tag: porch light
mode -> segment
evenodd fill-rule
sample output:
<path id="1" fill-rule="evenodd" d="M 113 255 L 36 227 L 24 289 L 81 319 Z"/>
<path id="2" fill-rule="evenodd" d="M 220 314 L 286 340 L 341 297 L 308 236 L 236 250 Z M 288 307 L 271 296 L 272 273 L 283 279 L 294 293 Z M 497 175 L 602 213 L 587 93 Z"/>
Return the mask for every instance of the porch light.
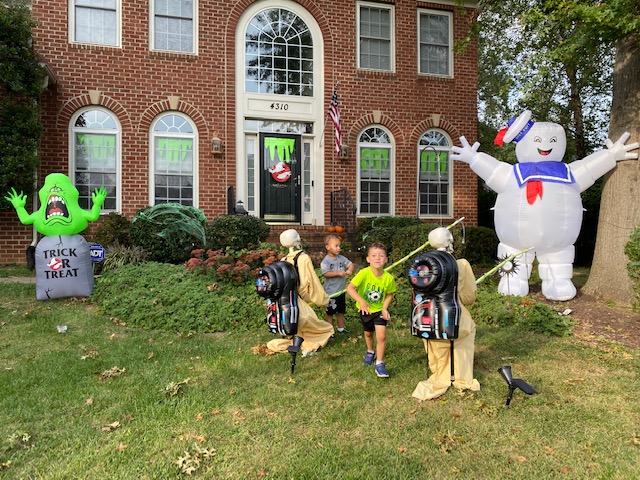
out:
<path id="1" fill-rule="evenodd" d="M 218 137 L 217 132 L 214 132 L 213 137 L 211 141 L 211 151 L 214 155 L 221 154 L 223 149 L 223 144 L 222 140 Z"/>

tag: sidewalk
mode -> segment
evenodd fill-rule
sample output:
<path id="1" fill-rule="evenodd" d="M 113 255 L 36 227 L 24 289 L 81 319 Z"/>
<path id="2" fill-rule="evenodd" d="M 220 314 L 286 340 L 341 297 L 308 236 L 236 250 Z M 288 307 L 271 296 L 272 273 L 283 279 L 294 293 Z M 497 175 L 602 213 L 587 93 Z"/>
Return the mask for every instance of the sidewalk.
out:
<path id="1" fill-rule="evenodd" d="M 1 277 L 0 279 L 0 283 L 20 283 L 35 284 L 36 282 L 36 277 L 34 276 L 29 277 L 19 276 L 10 276 L 8 277 Z"/>

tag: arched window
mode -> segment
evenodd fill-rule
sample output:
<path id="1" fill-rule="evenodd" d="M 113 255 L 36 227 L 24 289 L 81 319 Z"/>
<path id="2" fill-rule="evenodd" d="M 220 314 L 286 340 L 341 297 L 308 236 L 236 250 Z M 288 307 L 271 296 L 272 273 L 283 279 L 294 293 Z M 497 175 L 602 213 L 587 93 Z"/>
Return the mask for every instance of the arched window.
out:
<path id="1" fill-rule="evenodd" d="M 419 212 L 420 216 L 431 217 L 449 217 L 451 210 L 451 162 L 449 158 L 449 152 L 451 148 L 451 141 L 445 133 L 436 129 L 429 129 L 421 137 L 418 144 L 417 158 L 418 168 Z"/>
<path id="2" fill-rule="evenodd" d="M 269 8 L 255 15 L 248 24 L 245 35 L 245 88 L 247 92 L 302 96 L 313 96 L 313 39 L 308 26 L 297 14 L 283 8 Z"/>
<path id="3" fill-rule="evenodd" d="M 116 117 L 111 112 L 101 108 L 94 107 L 79 111 L 71 120 L 71 167 L 74 177 L 73 181 L 79 192 L 79 204 L 82 209 L 90 209 L 92 205 L 91 194 L 99 187 L 105 187 L 107 191 L 107 196 L 102 208 L 104 210 L 115 211 L 119 210 L 120 202 L 120 137 L 121 129 Z"/>
<path id="4" fill-rule="evenodd" d="M 188 117 L 177 113 L 170 113 L 159 116 L 153 123 L 151 129 L 151 141 L 152 171 L 150 176 L 153 180 L 152 189 L 152 198 L 153 204 L 170 203 L 179 203 L 186 206 L 195 206 L 196 200 L 194 193 L 195 153 L 197 142 L 197 134 L 195 126 Z"/>
<path id="5" fill-rule="evenodd" d="M 392 203 L 393 183 L 393 146 L 392 139 L 389 133 L 380 127 L 368 127 L 359 135 L 358 144 L 359 210 L 361 215 L 393 215 Z"/>

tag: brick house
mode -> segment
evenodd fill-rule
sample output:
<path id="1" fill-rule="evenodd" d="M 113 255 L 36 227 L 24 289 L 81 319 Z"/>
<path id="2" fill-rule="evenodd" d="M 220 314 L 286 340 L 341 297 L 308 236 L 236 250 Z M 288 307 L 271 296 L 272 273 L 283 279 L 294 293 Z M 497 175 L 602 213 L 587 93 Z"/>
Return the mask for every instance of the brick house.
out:
<path id="1" fill-rule="evenodd" d="M 453 53 L 454 43 L 467 35 L 476 17 L 475 3 L 460 7 L 456 1 L 232 0 L 33 0 L 34 43 L 51 76 L 42 101 L 44 132 L 40 147 L 41 164 L 36 182 L 39 188 L 48 172 L 67 173 L 79 190 L 82 208 L 90 208 L 92 190 L 101 185 L 109 190 L 104 212 L 117 211 L 131 218 L 139 208 L 167 201 L 196 206 L 210 218 L 229 212 L 229 186 L 247 211 L 270 222 L 276 231 L 294 226 L 305 236 L 323 232 L 352 198 L 358 217 L 377 215 L 409 215 L 446 224 L 463 215 L 472 226 L 477 223 L 477 178 L 466 165 L 448 159 L 449 148 L 462 135 L 477 138 L 477 48 L 473 42 L 461 53 Z M 20 224 L 13 209 L 0 209 L 0 263 L 24 263 L 24 251 L 36 236 L 32 228 Z M 334 88 L 338 95 L 343 139 L 340 151 L 335 146 L 333 125 L 328 114 Z M 335 192 L 342 192 L 341 201 L 331 203 Z M 38 208 L 29 198 L 28 212 Z"/>

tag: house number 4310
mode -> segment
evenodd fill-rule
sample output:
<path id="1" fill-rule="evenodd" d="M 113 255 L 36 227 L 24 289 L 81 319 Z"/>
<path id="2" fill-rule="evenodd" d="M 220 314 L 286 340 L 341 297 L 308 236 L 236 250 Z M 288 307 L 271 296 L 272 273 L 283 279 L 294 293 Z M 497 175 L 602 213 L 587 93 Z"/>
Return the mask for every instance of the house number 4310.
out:
<path id="1" fill-rule="evenodd" d="M 273 110 L 281 110 L 285 111 L 289 109 L 289 104 L 285 103 L 272 103 L 269 107 Z"/>

